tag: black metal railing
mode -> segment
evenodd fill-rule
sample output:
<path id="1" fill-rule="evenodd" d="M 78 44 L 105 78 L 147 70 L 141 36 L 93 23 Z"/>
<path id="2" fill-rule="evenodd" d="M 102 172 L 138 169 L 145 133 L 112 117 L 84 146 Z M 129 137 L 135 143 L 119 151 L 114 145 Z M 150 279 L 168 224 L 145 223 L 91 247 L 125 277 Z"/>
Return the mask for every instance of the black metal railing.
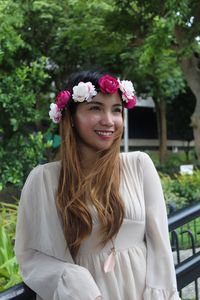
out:
<path id="1" fill-rule="evenodd" d="M 36 296 L 35 292 L 34 292 L 27 286 L 23 283 L 20 283 L 9 289 L 1 293 L 0 294 L 0 300 L 36 300 Z"/>
<path id="2" fill-rule="evenodd" d="M 180 293 L 180 297 L 182 297 L 182 289 L 188 286 L 189 284 L 194 282 L 194 289 L 195 299 L 199 300 L 198 279 L 200 276 L 200 251 L 196 251 L 199 245 L 199 239 L 200 229 L 197 224 L 200 224 L 200 203 L 198 203 L 193 206 L 176 212 L 169 217 L 168 222 L 169 226 L 169 230 L 171 233 L 171 243 L 173 251 L 176 251 L 176 266 L 175 264 L 177 279 L 177 283 L 178 289 Z M 184 253 L 183 244 L 184 237 L 187 237 L 187 243 L 185 244 L 190 244 L 190 249 L 191 249 L 189 257 L 182 259 L 181 257 L 181 253 Z"/>
<path id="3" fill-rule="evenodd" d="M 192 231 L 191 226 L 187 226 L 186 230 L 182 227 L 191 222 L 195 222 L 195 224 L 197 219 L 200 218 L 200 203 L 199 203 L 191 207 L 175 212 L 169 216 L 168 222 L 169 226 L 169 230 L 171 234 L 171 242 L 173 251 L 176 251 L 177 260 L 177 264 L 175 265 L 177 280 L 177 286 L 181 296 L 182 292 L 181 290 L 194 281 L 195 287 L 195 300 L 199 300 L 198 291 L 198 285 L 197 281 L 200 276 L 200 251 L 196 252 L 196 247 L 198 240 L 198 235 L 200 238 L 200 227 L 198 233 L 198 227 L 195 225 Z M 23 283 L 21 283 L 1 293 L 0 294 L 0 300 L 36 300 L 36 294 L 29 288 Z M 184 260 L 181 259 L 181 240 L 183 235 L 187 234 L 191 243 L 191 249 L 192 255 Z"/>

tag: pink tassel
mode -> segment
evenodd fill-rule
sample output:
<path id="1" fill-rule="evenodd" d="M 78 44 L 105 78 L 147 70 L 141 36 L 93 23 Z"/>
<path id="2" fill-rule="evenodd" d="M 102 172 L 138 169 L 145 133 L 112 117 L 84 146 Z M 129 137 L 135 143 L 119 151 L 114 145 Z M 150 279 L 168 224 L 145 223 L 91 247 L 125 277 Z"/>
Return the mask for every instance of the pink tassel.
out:
<path id="1" fill-rule="evenodd" d="M 115 248 L 110 249 L 112 250 L 111 254 L 109 255 L 104 264 L 104 271 L 105 273 L 113 271 L 113 270 L 115 266 L 115 259 L 116 253 Z"/>

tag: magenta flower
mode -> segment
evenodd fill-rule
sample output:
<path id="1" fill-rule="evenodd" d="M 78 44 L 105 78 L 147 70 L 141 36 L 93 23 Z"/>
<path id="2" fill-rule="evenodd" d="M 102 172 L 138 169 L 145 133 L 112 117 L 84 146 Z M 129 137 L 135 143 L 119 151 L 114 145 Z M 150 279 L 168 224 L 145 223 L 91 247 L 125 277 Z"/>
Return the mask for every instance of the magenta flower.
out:
<path id="1" fill-rule="evenodd" d="M 62 110 L 67 104 L 71 98 L 71 95 L 69 91 L 65 90 L 66 91 L 62 91 L 57 95 L 56 100 L 56 105 L 58 106 L 59 110 Z"/>
<path id="2" fill-rule="evenodd" d="M 101 92 L 104 93 L 114 94 L 118 89 L 119 87 L 119 82 L 115 78 L 108 75 L 106 75 L 102 77 L 98 80 L 98 83 L 100 87 Z"/>
<path id="3" fill-rule="evenodd" d="M 124 104 L 124 107 L 128 109 L 132 109 L 136 104 L 137 99 L 136 96 L 133 96 L 131 100 L 130 97 L 127 103 L 126 101 Z"/>

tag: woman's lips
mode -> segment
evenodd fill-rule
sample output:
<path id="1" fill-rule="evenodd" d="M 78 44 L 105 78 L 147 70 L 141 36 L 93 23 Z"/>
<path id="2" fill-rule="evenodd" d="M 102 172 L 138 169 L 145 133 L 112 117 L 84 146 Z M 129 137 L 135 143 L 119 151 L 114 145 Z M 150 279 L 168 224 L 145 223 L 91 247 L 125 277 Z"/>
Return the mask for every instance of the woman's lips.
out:
<path id="1" fill-rule="evenodd" d="M 114 131 L 102 130 L 95 130 L 95 133 L 99 136 L 105 138 L 107 138 L 111 137 Z"/>

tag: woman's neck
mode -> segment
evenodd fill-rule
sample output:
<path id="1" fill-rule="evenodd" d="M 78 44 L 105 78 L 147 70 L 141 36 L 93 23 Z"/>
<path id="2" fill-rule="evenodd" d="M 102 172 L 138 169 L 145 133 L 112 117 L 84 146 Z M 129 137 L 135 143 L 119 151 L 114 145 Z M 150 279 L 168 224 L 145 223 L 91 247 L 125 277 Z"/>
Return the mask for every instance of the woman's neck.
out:
<path id="1" fill-rule="evenodd" d="M 93 167 L 94 167 L 95 163 L 99 156 L 98 154 L 93 151 L 83 151 L 83 149 L 80 149 L 80 159 L 82 170 L 85 175 L 89 174 Z"/>

